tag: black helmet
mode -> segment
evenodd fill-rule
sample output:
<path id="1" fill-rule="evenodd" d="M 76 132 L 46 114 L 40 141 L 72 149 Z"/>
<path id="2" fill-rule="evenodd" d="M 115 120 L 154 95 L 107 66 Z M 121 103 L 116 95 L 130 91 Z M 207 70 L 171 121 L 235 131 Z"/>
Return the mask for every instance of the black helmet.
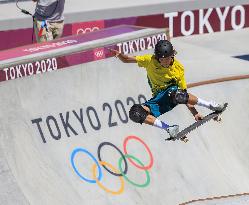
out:
<path id="1" fill-rule="evenodd" d="M 168 57 L 174 54 L 174 50 L 172 45 L 170 41 L 166 40 L 160 40 L 160 42 L 159 40 L 155 46 L 155 50 L 154 51 L 155 57 L 158 61 L 159 59 L 160 58 Z"/>

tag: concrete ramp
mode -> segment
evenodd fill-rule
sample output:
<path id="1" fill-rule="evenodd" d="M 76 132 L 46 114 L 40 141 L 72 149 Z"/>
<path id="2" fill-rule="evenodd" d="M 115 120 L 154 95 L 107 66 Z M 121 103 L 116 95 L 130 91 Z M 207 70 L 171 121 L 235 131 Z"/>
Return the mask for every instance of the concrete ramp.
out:
<path id="1" fill-rule="evenodd" d="M 152 96 L 146 81 L 146 73 L 134 64 L 123 64 L 113 57 L 105 59 L 71 66 L 67 69 L 63 69 L 1 82 L 0 91 L 0 111 L 0 204 L 29 204 L 40 205 L 48 204 L 59 205 L 93 204 L 97 205 L 108 204 L 130 205 L 141 204 L 175 205 L 198 199 L 217 196 L 223 196 L 249 192 L 249 143 L 248 138 L 249 128 L 248 124 L 249 118 L 248 104 L 249 100 L 249 83 L 247 79 L 190 88 L 191 92 L 205 99 L 215 99 L 222 102 L 229 102 L 229 107 L 223 115 L 223 120 L 221 124 L 211 122 L 190 134 L 190 142 L 186 144 L 181 142 L 165 142 L 168 133 L 153 127 L 135 124 L 128 119 L 129 108 L 135 103 L 141 103 Z M 179 59 L 190 68 L 186 70 L 186 75 L 190 82 L 210 79 L 211 76 L 226 77 L 224 71 L 217 68 L 226 66 L 226 58 L 237 65 L 238 73 L 228 67 L 228 74 L 246 74 L 248 67 L 248 62 L 234 58 L 219 51 L 222 58 L 216 57 L 216 64 L 210 67 L 209 76 L 200 78 L 202 71 L 195 63 L 193 56 L 193 49 L 186 50 L 189 46 L 198 47 L 198 52 L 208 53 L 213 49 L 207 41 L 211 37 L 215 43 L 218 35 L 194 37 L 203 43 L 202 45 L 195 44 L 193 38 L 179 38 L 173 40 L 179 52 Z M 179 123 L 182 129 L 194 120 L 184 105 L 180 105 L 160 118 L 170 123 Z M 234 39 L 235 31 L 222 35 L 227 39 Z M 236 34 L 239 39 L 247 39 L 246 31 Z M 184 62 L 184 59 L 192 56 L 193 60 Z M 199 109 L 204 115 L 208 112 L 204 109 Z M 207 202 L 192 204 L 213 204 Z M 221 46 L 228 46 L 224 41 Z"/>

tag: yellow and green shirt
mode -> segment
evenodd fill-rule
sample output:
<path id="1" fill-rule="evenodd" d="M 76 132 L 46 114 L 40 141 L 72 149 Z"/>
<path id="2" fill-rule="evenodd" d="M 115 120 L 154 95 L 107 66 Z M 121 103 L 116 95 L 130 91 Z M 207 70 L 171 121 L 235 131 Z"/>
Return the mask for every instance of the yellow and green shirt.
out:
<path id="1" fill-rule="evenodd" d="M 176 59 L 174 59 L 173 65 L 172 65 L 167 68 L 162 67 L 159 62 L 155 59 L 154 55 L 148 54 L 146 55 L 140 56 L 136 56 L 136 60 L 139 67 L 142 67 L 146 69 L 148 78 L 148 81 L 150 85 L 153 96 L 158 92 L 167 88 L 171 85 L 176 85 L 181 89 L 187 89 L 187 87 L 184 75 L 184 68 L 182 64 Z"/>

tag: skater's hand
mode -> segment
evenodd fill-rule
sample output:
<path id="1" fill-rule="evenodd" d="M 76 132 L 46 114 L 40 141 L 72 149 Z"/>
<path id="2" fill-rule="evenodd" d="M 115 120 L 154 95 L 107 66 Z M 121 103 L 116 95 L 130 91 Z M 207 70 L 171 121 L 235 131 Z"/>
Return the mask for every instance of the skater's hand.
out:
<path id="1" fill-rule="evenodd" d="M 203 119 L 203 116 L 201 114 L 197 113 L 194 117 L 196 121 L 198 121 Z"/>
<path id="2" fill-rule="evenodd" d="M 108 49 L 113 56 L 118 57 L 119 54 L 120 56 L 120 52 L 118 50 L 112 49 Z"/>
<path id="3" fill-rule="evenodd" d="M 113 56 L 114 56 L 120 60 L 125 63 L 136 63 L 137 61 L 136 62 L 136 57 L 134 56 L 129 56 L 122 53 L 117 50 L 109 48 L 108 49 Z"/>

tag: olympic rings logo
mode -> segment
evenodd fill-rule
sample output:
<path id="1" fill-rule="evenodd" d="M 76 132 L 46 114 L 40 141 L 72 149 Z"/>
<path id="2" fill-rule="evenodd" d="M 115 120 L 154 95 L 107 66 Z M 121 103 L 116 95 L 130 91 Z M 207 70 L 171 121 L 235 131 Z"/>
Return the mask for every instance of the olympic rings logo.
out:
<path id="1" fill-rule="evenodd" d="M 149 148 L 146 143 L 136 136 L 129 136 L 124 139 L 123 146 L 124 155 L 118 147 L 113 144 L 109 142 L 102 142 L 98 147 L 97 156 L 98 154 L 98 160 L 87 150 L 83 148 L 78 148 L 74 149 L 71 155 L 71 164 L 74 170 L 79 177 L 83 180 L 89 183 L 94 184 L 96 183 L 99 187 L 108 193 L 115 195 L 121 194 L 124 190 L 124 179 L 129 183 L 134 186 L 142 188 L 148 186 L 150 183 L 150 176 L 148 170 L 152 168 L 154 160 L 151 152 Z M 144 146 L 148 153 L 150 158 L 150 162 L 145 166 L 139 159 L 132 155 L 128 154 L 127 149 L 127 145 L 129 140 L 135 140 L 140 142 Z M 75 165 L 75 158 L 78 153 L 82 153 L 86 154 L 94 161 L 94 165 L 92 167 L 92 180 L 82 175 Z M 101 149 L 105 146 L 110 146 L 117 150 L 121 156 L 118 162 L 118 169 L 108 162 L 102 161 L 101 154 Z M 128 163 L 126 159 L 134 166 L 140 170 L 144 170 L 146 177 L 146 181 L 143 183 L 137 183 L 129 179 L 126 175 L 128 171 Z M 103 174 L 101 166 L 108 172 L 114 176 L 118 177 L 120 182 L 120 188 L 117 190 L 111 190 L 104 186 L 102 182 Z M 122 168 L 122 164 L 124 164 L 124 168 Z M 98 172 L 98 177 L 97 175 Z"/>
<path id="2" fill-rule="evenodd" d="M 95 31 L 98 31 L 100 28 L 96 26 L 94 27 L 80 28 L 77 30 L 77 36 L 79 34 L 83 34 Z"/>
<path id="3" fill-rule="evenodd" d="M 98 58 L 102 57 L 104 53 L 103 50 L 99 50 L 94 53 L 97 58 Z"/>

